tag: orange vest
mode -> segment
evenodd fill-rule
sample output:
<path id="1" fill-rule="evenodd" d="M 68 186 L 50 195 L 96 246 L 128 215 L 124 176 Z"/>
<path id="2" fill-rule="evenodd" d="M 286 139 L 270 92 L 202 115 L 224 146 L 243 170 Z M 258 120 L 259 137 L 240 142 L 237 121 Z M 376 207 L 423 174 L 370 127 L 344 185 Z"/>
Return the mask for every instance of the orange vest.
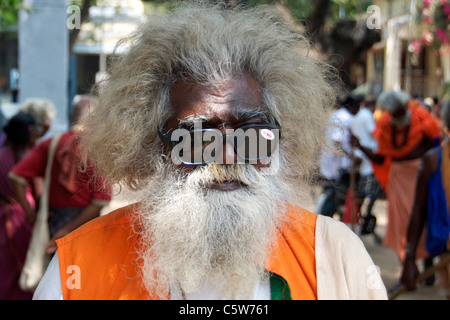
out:
<path id="1" fill-rule="evenodd" d="M 73 232 L 57 241 L 62 290 L 64 300 L 79 299 L 85 300 L 106 299 L 116 300 L 121 299 L 160 299 L 147 294 L 141 283 L 139 275 L 138 257 L 134 249 L 137 243 L 137 235 L 131 230 L 131 220 L 138 206 L 132 205 L 117 210 L 88 222 Z M 315 270 L 315 233 L 316 215 L 301 208 L 289 205 L 288 209 L 290 220 L 289 224 L 284 224 L 277 232 L 277 247 L 265 269 L 281 277 L 287 282 L 292 299 L 310 300 L 317 299 L 316 275 Z"/>

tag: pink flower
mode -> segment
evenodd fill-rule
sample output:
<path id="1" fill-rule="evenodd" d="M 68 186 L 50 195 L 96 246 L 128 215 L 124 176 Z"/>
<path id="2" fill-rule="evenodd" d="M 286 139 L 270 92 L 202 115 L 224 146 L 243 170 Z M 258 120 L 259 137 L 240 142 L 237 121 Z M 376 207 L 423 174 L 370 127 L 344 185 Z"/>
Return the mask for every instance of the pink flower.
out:
<path id="1" fill-rule="evenodd" d="M 411 44 L 411 49 L 410 51 L 414 52 L 416 54 L 420 54 L 421 50 L 422 42 L 421 40 L 414 40 Z"/>
<path id="2" fill-rule="evenodd" d="M 450 14 L 450 5 L 449 3 L 445 3 L 443 6 L 443 13 L 446 15 Z"/>
<path id="3" fill-rule="evenodd" d="M 436 34 L 441 41 L 444 39 L 445 39 L 445 34 L 444 30 L 440 29 L 435 28 L 437 29 L 435 30 Z"/>
<path id="4" fill-rule="evenodd" d="M 435 32 L 438 38 L 440 39 L 441 43 L 445 44 L 446 40 L 446 34 L 444 30 L 440 29 L 436 29 Z"/>
<path id="5" fill-rule="evenodd" d="M 428 7 L 430 4 L 430 0 L 424 0 L 423 2 L 423 6 L 426 7 Z"/>
<path id="6" fill-rule="evenodd" d="M 430 46 L 433 42 L 433 35 L 432 33 L 428 31 L 424 31 L 422 35 L 422 37 L 424 41 L 425 45 Z"/>

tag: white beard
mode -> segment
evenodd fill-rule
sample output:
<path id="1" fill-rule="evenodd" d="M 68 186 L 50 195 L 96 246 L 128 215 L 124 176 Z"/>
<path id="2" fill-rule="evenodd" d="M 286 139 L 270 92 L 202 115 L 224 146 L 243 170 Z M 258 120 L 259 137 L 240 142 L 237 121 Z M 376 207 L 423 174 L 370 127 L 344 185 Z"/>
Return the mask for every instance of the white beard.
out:
<path id="1" fill-rule="evenodd" d="M 196 290 L 202 282 L 209 281 L 219 288 L 224 296 L 231 299 L 238 298 L 247 299 L 251 298 L 254 284 L 268 275 L 264 267 L 273 244 L 273 232 L 282 218 L 283 208 L 280 200 L 282 187 L 276 176 L 264 176 L 253 165 L 218 165 L 214 163 L 199 167 L 187 175 L 170 167 L 162 168 L 160 173 L 153 177 L 152 181 L 142 194 L 140 212 L 138 223 L 142 247 L 139 252 L 142 262 L 142 272 L 143 284 L 150 293 L 165 298 L 169 292 L 169 281 L 178 283 L 182 291 L 187 294 Z M 233 191 L 219 191 L 208 188 L 214 181 L 240 181 L 247 186 Z"/>

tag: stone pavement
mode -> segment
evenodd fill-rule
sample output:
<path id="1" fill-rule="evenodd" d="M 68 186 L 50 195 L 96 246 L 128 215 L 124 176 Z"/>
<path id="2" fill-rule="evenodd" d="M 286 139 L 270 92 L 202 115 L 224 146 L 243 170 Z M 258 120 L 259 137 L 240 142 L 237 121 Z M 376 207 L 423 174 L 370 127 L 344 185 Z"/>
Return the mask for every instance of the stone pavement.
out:
<path id="1" fill-rule="evenodd" d="M 372 235 L 365 235 L 360 237 L 370 255 L 375 263 L 380 269 L 382 279 L 387 289 L 389 289 L 396 285 L 401 274 L 402 268 L 394 251 L 382 245 L 378 239 Z M 395 300 L 444 300 L 443 297 L 439 296 L 436 284 L 432 286 L 419 286 L 416 291 L 405 292 L 398 296 Z M 385 232 L 387 219 L 386 208 L 387 201 L 379 198 L 376 202 L 373 208 L 373 213 L 377 218 L 377 224 L 374 232 L 378 235 L 379 239 L 383 237 Z M 102 214 L 108 213 L 116 208 L 121 207 L 133 202 L 133 194 L 125 190 L 113 198 L 111 204 L 103 209 Z M 307 197 L 301 201 L 300 205 L 309 211 L 314 211 L 315 203 L 320 190 L 313 188 Z M 421 270 L 421 266 L 418 264 L 419 270 Z"/>

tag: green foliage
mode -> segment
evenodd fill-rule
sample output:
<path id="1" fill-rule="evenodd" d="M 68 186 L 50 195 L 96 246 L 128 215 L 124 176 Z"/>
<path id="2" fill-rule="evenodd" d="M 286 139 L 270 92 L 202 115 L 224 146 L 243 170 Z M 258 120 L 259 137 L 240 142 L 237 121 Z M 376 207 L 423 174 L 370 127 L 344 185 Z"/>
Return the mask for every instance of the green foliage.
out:
<path id="1" fill-rule="evenodd" d="M 249 5 L 270 4 L 274 5 L 275 4 L 280 3 L 284 5 L 289 9 L 295 19 L 296 18 L 299 22 L 305 21 L 315 8 L 314 1 L 308 0 L 249 0 L 247 1 L 241 1 L 241 3 L 246 3 Z"/>
<path id="2" fill-rule="evenodd" d="M 450 82 L 445 82 L 443 86 L 443 100 L 450 100 Z"/>
<path id="3" fill-rule="evenodd" d="M 250 5 L 267 4 L 274 4 L 281 3 L 287 7 L 298 22 L 305 22 L 311 14 L 316 9 L 316 5 L 320 5 L 320 1 L 306 0 L 242 0 L 237 2 Z M 331 3 L 331 12 L 328 13 L 330 23 L 332 23 L 341 17 L 345 17 L 353 19 L 359 14 L 363 14 L 366 13 L 368 7 L 372 4 L 372 0 L 329 0 Z"/>
<path id="4" fill-rule="evenodd" d="M 10 26 L 17 24 L 18 18 L 18 13 L 21 8 L 22 10 L 22 1 L 20 0 L 0 0 L 0 31 L 4 30 Z"/>

